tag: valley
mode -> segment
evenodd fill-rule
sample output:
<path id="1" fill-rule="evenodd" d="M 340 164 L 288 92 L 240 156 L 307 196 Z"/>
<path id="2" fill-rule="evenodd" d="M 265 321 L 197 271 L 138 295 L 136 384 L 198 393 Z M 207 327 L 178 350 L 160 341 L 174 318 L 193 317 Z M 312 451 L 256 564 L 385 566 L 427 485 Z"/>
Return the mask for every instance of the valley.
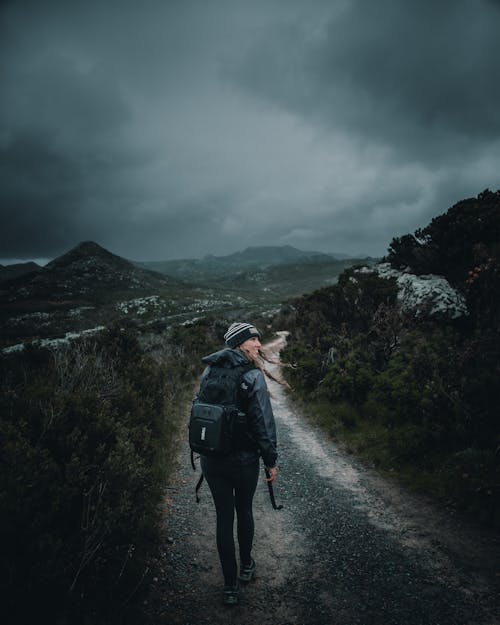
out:
<path id="1" fill-rule="evenodd" d="M 95 331 L 117 322 L 161 330 L 175 323 L 187 322 L 205 315 L 234 317 L 247 314 L 271 315 L 279 309 L 282 302 L 321 287 L 334 284 L 344 269 L 362 261 L 358 259 L 337 258 L 332 255 L 304 252 L 289 247 L 277 248 L 249 248 L 243 252 L 223 257 L 208 257 L 202 260 L 185 260 L 148 263 L 135 263 L 115 255 L 93 242 L 83 242 L 42 268 L 28 263 L 25 274 L 18 265 L 16 275 L 0 273 L 0 346 L 5 349 L 19 349 L 27 342 L 65 340 L 68 334 Z M 373 259 L 364 259 L 364 264 L 371 263 Z"/>

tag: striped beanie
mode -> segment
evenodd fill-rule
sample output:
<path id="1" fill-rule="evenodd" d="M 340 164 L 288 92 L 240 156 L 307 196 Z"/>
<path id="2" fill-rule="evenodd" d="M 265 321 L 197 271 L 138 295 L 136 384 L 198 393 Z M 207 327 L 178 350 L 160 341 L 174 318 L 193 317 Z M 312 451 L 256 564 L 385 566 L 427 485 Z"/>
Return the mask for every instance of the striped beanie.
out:
<path id="1" fill-rule="evenodd" d="M 225 334 L 224 338 L 228 347 L 234 348 L 241 344 L 250 338 L 256 336 L 261 340 L 261 333 L 256 327 L 248 323 L 232 323 Z"/>

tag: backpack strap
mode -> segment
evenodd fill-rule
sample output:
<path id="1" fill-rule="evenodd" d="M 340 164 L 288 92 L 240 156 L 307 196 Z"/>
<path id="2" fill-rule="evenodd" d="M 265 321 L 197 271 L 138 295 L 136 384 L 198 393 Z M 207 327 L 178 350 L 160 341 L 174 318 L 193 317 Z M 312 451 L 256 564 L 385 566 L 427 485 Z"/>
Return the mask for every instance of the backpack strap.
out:
<path id="1" fill-rule="evenodd" d="M 201 487 L 204 480 L 204 477 L 203 472 L 202 472 L 198 481 L 196 485 L 195 490 L 196 502 L 198 503 L 200 502 L 200 498 L 198 494 L 198 492 Z"/>
<path id="2" fill-rule="evenodd" d="M 279 510 L 283 509 L 283 505 L 277 505 L 275 499 L 273 486 L 272 482 L 269 481 L 270 477 L 270 473 L 267 468 L 264 468 L 269 494 L 272 506 L 274 510 Z"/>
<path id="3" fill-rule="evenodd" d="M 204 480 L 204 476 L 202 471 L 201 474 L 199 478 L 195 487 L 195 492 L 196 502 L 198 503 L 200 502 L 200 498 L 198 494 L 198 492 L 200 489 Z M 191 450 L 190 454 L 191 464 L 194 471 L 196 471 L 196 467 L 195 463 L 194 452 Z"/>

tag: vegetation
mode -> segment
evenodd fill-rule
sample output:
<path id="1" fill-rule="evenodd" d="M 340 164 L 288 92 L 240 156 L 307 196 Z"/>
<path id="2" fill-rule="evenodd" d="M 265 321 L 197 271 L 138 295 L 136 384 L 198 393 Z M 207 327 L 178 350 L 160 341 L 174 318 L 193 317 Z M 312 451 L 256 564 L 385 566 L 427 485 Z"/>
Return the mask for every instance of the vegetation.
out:
<path id="1" fill-rule="evenodd" d="M 82 338 L 48 349 L 28 345 L 22 352 L 2 353 L 0 360 L 0 504 L 2 511 L 0 530 L 5 563 L 1 581 L 7 598 L 2 605 L 4 621 L 96 625 L 141 622 L 140 602 L 158 544 L 161 500 L 176 439 L 200 366 L 200 357 L 220 346 L 227 322 L 206 317 L 207 310 L 222 310 L 241 319 L 253 311 L 252 320 L 268 329 L 271 319 L 261 304 L 274 301 L 280 291 L 256 297 L 265 285 L 279 284 L 283 271 L 297 282 L 316 272 L 321 280 L 335 273 L 331 260 L 317 259 L 303 266 L 286 265 L 229 276 L 241 293 L 251 293 L 252 306 L 227 286 L 227 301 L 192 287 L 190 298 L 175 302 L 171 291 L 112 303 L 89 310 L 109 329 L 91 338 Z M 295 394 L 330 433 L 383 469 L 393 471 L 414 486 L 425 489 L 492 524 L 500 525 L 500 433 L 497 416 L 500 399 L 500 271 L 498 259 L 500 234 L 500 193 L 485 192 L 476 198 L 459 203 L 424 229 L 392 241 L 387 259 L 394 267 L 442 274 L 465 295 L 470 316 L 456 320 L 413 315 L 398 306 L 396 281 L 350 267 L 341 273 L 337 283 L 301 297 L 285 305 L 273 325 L 292 332 L 284 357 L 298 366 L 288 370 Z M 33 331 L 42 336 L 43 311 L 28 299 L 22 337 Z M 173 317 L 205 314 L 205 319 L 173 326 Z M 8 301 L 0 312 L 7 320 L 19 302 Z M 2 339 L 9 344 L 18 333 L 12 327 Z M 254 306 L 260 306 L 263 316 L 257 321 Z M 68 329 L 62 316 L 60 332 Z M 178 309 L 165 309 L 167 300 Z"/>
<path id="2" fill-rule="evenodd" d="M 5 622 L 93 623 L 140 622 L 137 607 L 148 576 L 150 556 L 157 551 L 160 505 L 180 415 L 186 414 L 200 355 L 215 347 L 215 330 L 209 321 L 172 329 L 168 335 L 138 335 L 133 329 L 116 326 L 94 339 L 80 340 L 56 350 L 26 348 L 24 353 L 2 356 L 0 372 L 2 389 L 0 435 L 2 441 L 0 503 L 2 510 L 0 532 L 3 548 L 2 585 L 8 599 L 1 604 Z"/>
<path id="3" fill-rule="evenodd" d="M 0 274 L 0 348 L 35 340 L 50 340 L 64 337 L 66 333 L 103 326 L 122 320 L 133 321 L 139 326 L 160 325 L 166 326 L 204 314 L 219 315 L 236 314 L 240 316 L 252 310 L 256 313 L 278 307 L 283 300 L 334 282 L 343 270 L 354 263 L 353 259 L 338 260 L 326 254 L 302 252 L 289 247 L 257 248 L 229 256 L 192 260 L 140 263 L 141 268 L 91 242 L 84 242 L 39 270 L 1 281 L 3 273 L 11 273 L 5 267 Z"/>
<path id="4" fill-rule="evenodd" d="M 476 198 L 460 202 L 424 229 L 392 241 L 387 258 L 395 268 L 408 268 L 415 273 L 432 272 L 443 275 L 465 295 L 470 315 L 458 320 L 435 319 L 405 312 L 397 305 L 395 280 L 380 279 L 375 273 L 362 273 L 349 269 L 342 274 L 337 285 L 303 296 L 284 309 L 276 324 L 292 331 L 284 357 L 298 366 L 288 373 L 296 395 L 330 433 L 367 458 L 380 468 L 397 474 L 410 485 L 424 490 L 492 525 L 500 526 L 500 428 L 498 420 L 500 365 L 500 272 L 498 258 L 500 235 L 500 192 L 485 191 Z"/>

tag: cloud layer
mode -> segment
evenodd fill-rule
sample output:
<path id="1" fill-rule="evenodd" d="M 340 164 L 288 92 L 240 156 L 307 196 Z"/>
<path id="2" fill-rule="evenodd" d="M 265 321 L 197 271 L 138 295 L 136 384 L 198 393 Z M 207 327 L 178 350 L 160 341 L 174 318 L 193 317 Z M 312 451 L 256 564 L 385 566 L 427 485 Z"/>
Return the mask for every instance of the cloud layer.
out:
<path id="1" fill-rule="evenodd" d="M 0 258 L 52 257 L 89 238 L 128 258 L 164 259 L 229 253 L 249 245 L 290 244 L 306 249 L 382 255 L 393 236 L 414 230 L 461 199 L 499 185 L 500 159 L 500 3 L 493 0 L 398 1 L 326 0 L 193 1 L 34 2 L 13 0 L 0 7 L 0 64 L 3 84 L 0 105 Z"/>

